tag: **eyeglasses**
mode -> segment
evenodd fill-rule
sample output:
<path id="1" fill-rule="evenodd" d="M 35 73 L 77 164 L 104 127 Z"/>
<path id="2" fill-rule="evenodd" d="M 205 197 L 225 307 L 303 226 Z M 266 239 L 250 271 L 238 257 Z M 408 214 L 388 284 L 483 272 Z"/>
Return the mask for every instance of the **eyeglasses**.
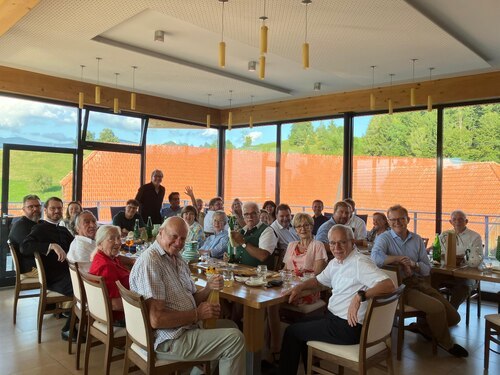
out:
<path id="1" fill-rule="evenodd" d="M 138 210 L 138 207 L 129 205 L 125 207 L 128 209 L 131 210 Z"/>
<path id="2" fill-rule="evenodd" d="M 401 222 L 406 222 L 407 220 L 407 218 L 405 217 L 401 217 L 399 218 L 389 218 L 388 221 L 392 223 Z"/>
<path id="3" fill-rule="evenodd" d="M 243 216 L 247 218 L 250 217 L 259 215 L 256 213 L 258 212 L 251 212 L 247 213 L 244 213 Z"/>
<path id="4" fill-rule="evenodd" d="M 36 209 L 41 208 L 41 205 L 30 205 L 26 206 L 23 206 L 26 208 L 30 210 L 32 210 Z"/>
<path id="5" fill-rule="evenodd" d="M 310 228 L 311 226 L 310 224 L 306 223 L 307 224 L 299 225 L 295 226 L 294 228 L 298 230 L 299 229 L 301 229 L 306 230 Z"/>
<path id="6" fill-rule="evenodd" d="M 330 246 L 335 248 L 338 244 L 341 248 L 345 247 L 348 242 L 352 242 L 349 240 L 345 240 L 341 241 L 336 241 L 338 242 L 333 241 L 329 241 L 329 244 Z"/>

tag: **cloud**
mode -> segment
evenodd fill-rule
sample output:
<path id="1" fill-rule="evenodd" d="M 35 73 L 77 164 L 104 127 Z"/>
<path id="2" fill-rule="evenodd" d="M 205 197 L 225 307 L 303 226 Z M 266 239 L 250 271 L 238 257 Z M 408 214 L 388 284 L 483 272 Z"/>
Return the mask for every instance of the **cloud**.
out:
<path id="1" fill-rule="evenodd" d="M 258 131 L 253 131 L 245 135 L 243 136 L 246 137 L 248 136 L 251 137 L 252 141 L 256 141 L 257 140 L 263 136 L 263 133 Z"/>
<path id="2" fill-rule="evenodd" d="M 201 135 L 205 137 L 209 137 L 211 138 L 217 136 L 218 131 L 215 129 L 209 128 L 211 129 L 205 129 L 202 133 Z"/>

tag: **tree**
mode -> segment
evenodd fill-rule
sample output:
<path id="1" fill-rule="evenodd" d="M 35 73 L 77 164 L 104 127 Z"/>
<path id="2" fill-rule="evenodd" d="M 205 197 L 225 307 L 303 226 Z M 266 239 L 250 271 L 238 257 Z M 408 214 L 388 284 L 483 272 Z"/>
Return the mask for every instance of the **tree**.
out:
<path id="1" fill-rule="evenodd" d="M 95 141 L 95 134 L 92 132 L 91 131 L 87 131 L 86 136 L 86 141 Z"/>
<path id="2" fill-rule="evenodd" d="M 243 148 L 250 148 L 252 145 L 252 137 L 249 135 L 245 135 L 247 136 L 244 136 Z"/>
<path id="3" fill-rule="evenodd" d="M 289 143 L 292 148 L 296 147 L 300 150 L 304 146 L 307 144 L 311 145 L 315 140 L 315 132 L 311 122 L 299 122 L 292 125 L 290 134 L 289 139 Z"/>
<path id="4" fill-rule="evenodd" d="M 105 128 L 100 132 L 98 141 L 99 140 L 100 142 L 113 143 L 119 143 L 119 141 L 118 137 L 116 137 L 114 133 L 111 129 L 107 128 Z"/>
<path id="5" fill-rule="evenodd" d="M 32 181 L 32 190 L 35 191 L 44 192 L 50 188 L 53 184 L 52 177 L 48 175 L 44 175 L 40 173 L 34 175 Z"/>

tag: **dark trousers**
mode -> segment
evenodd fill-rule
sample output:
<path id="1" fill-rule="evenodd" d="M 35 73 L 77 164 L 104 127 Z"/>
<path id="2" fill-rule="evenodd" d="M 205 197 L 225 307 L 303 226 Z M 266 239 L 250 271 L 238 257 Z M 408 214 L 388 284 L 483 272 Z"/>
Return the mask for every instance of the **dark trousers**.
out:
<path id="1" fill-rule="evenodd" d="M 354 327 L 349 326 L 347 320 L 342 319 L 334 315 L 328 311 L 324 317 L 313 318 L 290 325 L 285 331 L 280 355 L 279 374 L 286 375 L 292 375 L 297 373 L 301 354 L 305 367 L 307 359 L 307 341 L 319 341 L 333 344 L 348 345 L 358 344 L 360 340 L 362 325 L 358 324 Z"/>

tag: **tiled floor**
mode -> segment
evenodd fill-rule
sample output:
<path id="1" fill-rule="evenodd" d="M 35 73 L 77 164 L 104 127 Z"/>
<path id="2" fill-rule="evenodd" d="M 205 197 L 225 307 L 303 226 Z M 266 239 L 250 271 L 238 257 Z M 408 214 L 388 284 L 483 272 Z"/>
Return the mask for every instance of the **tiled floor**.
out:
<path id="1" fill-rule="evenodd" d="M 37 345 L 36 326 L 36 314 L 38 298 L 19 300 L 17 323 L 16 327 L 12 323 L 12 313 L 13 289 L 2 289 L 0 293 L 0 374 L 39 374 L 48 375 L 71 374 L 83 374 L 83 370 L 75 371 L 75 354 L 71 355 L 67 354 L 67 342 L 62 341 L 60 337 L 60 329 L 65 322 L 46 315 L 43 325 L 42 343 Z M 484 318 L 477 319 L 475 303 L 471 308 L 471 319 L 469 327 L 465 326 L 465 303 L 460 311 L 464 319 L 458 326 L 452 328 L 452 334 L 458 343 L 467 348 L 470 354 L 468 358 L 462 359 L 455 358 L 439 349 L 437 356 L 432 355 L 430 344 L 422 338 L 412 333 L 406 333 L 402 361 L 397 361 L 394 356 L 395 373 L 407 375 L 427 374 L 474 375 L 483 374 L 484 332 Z M 103 359 L 104 355 L 103 346 L 92 348 L 89 374 L 103 374 Z M 490 352 L 490 374 L 496 375 L 500 374 L 500 355 Z M 482 315 L 496 313 L 497 306 L 482 302 Z M 111 364 L 111 374 L 122 374 L 123 362 L 118 361 Z M 384 372 L 377 370 L 370 370 L 368 374 L 378 374 Z M 346 370 L 346 374 L 352 373 Z"/>

